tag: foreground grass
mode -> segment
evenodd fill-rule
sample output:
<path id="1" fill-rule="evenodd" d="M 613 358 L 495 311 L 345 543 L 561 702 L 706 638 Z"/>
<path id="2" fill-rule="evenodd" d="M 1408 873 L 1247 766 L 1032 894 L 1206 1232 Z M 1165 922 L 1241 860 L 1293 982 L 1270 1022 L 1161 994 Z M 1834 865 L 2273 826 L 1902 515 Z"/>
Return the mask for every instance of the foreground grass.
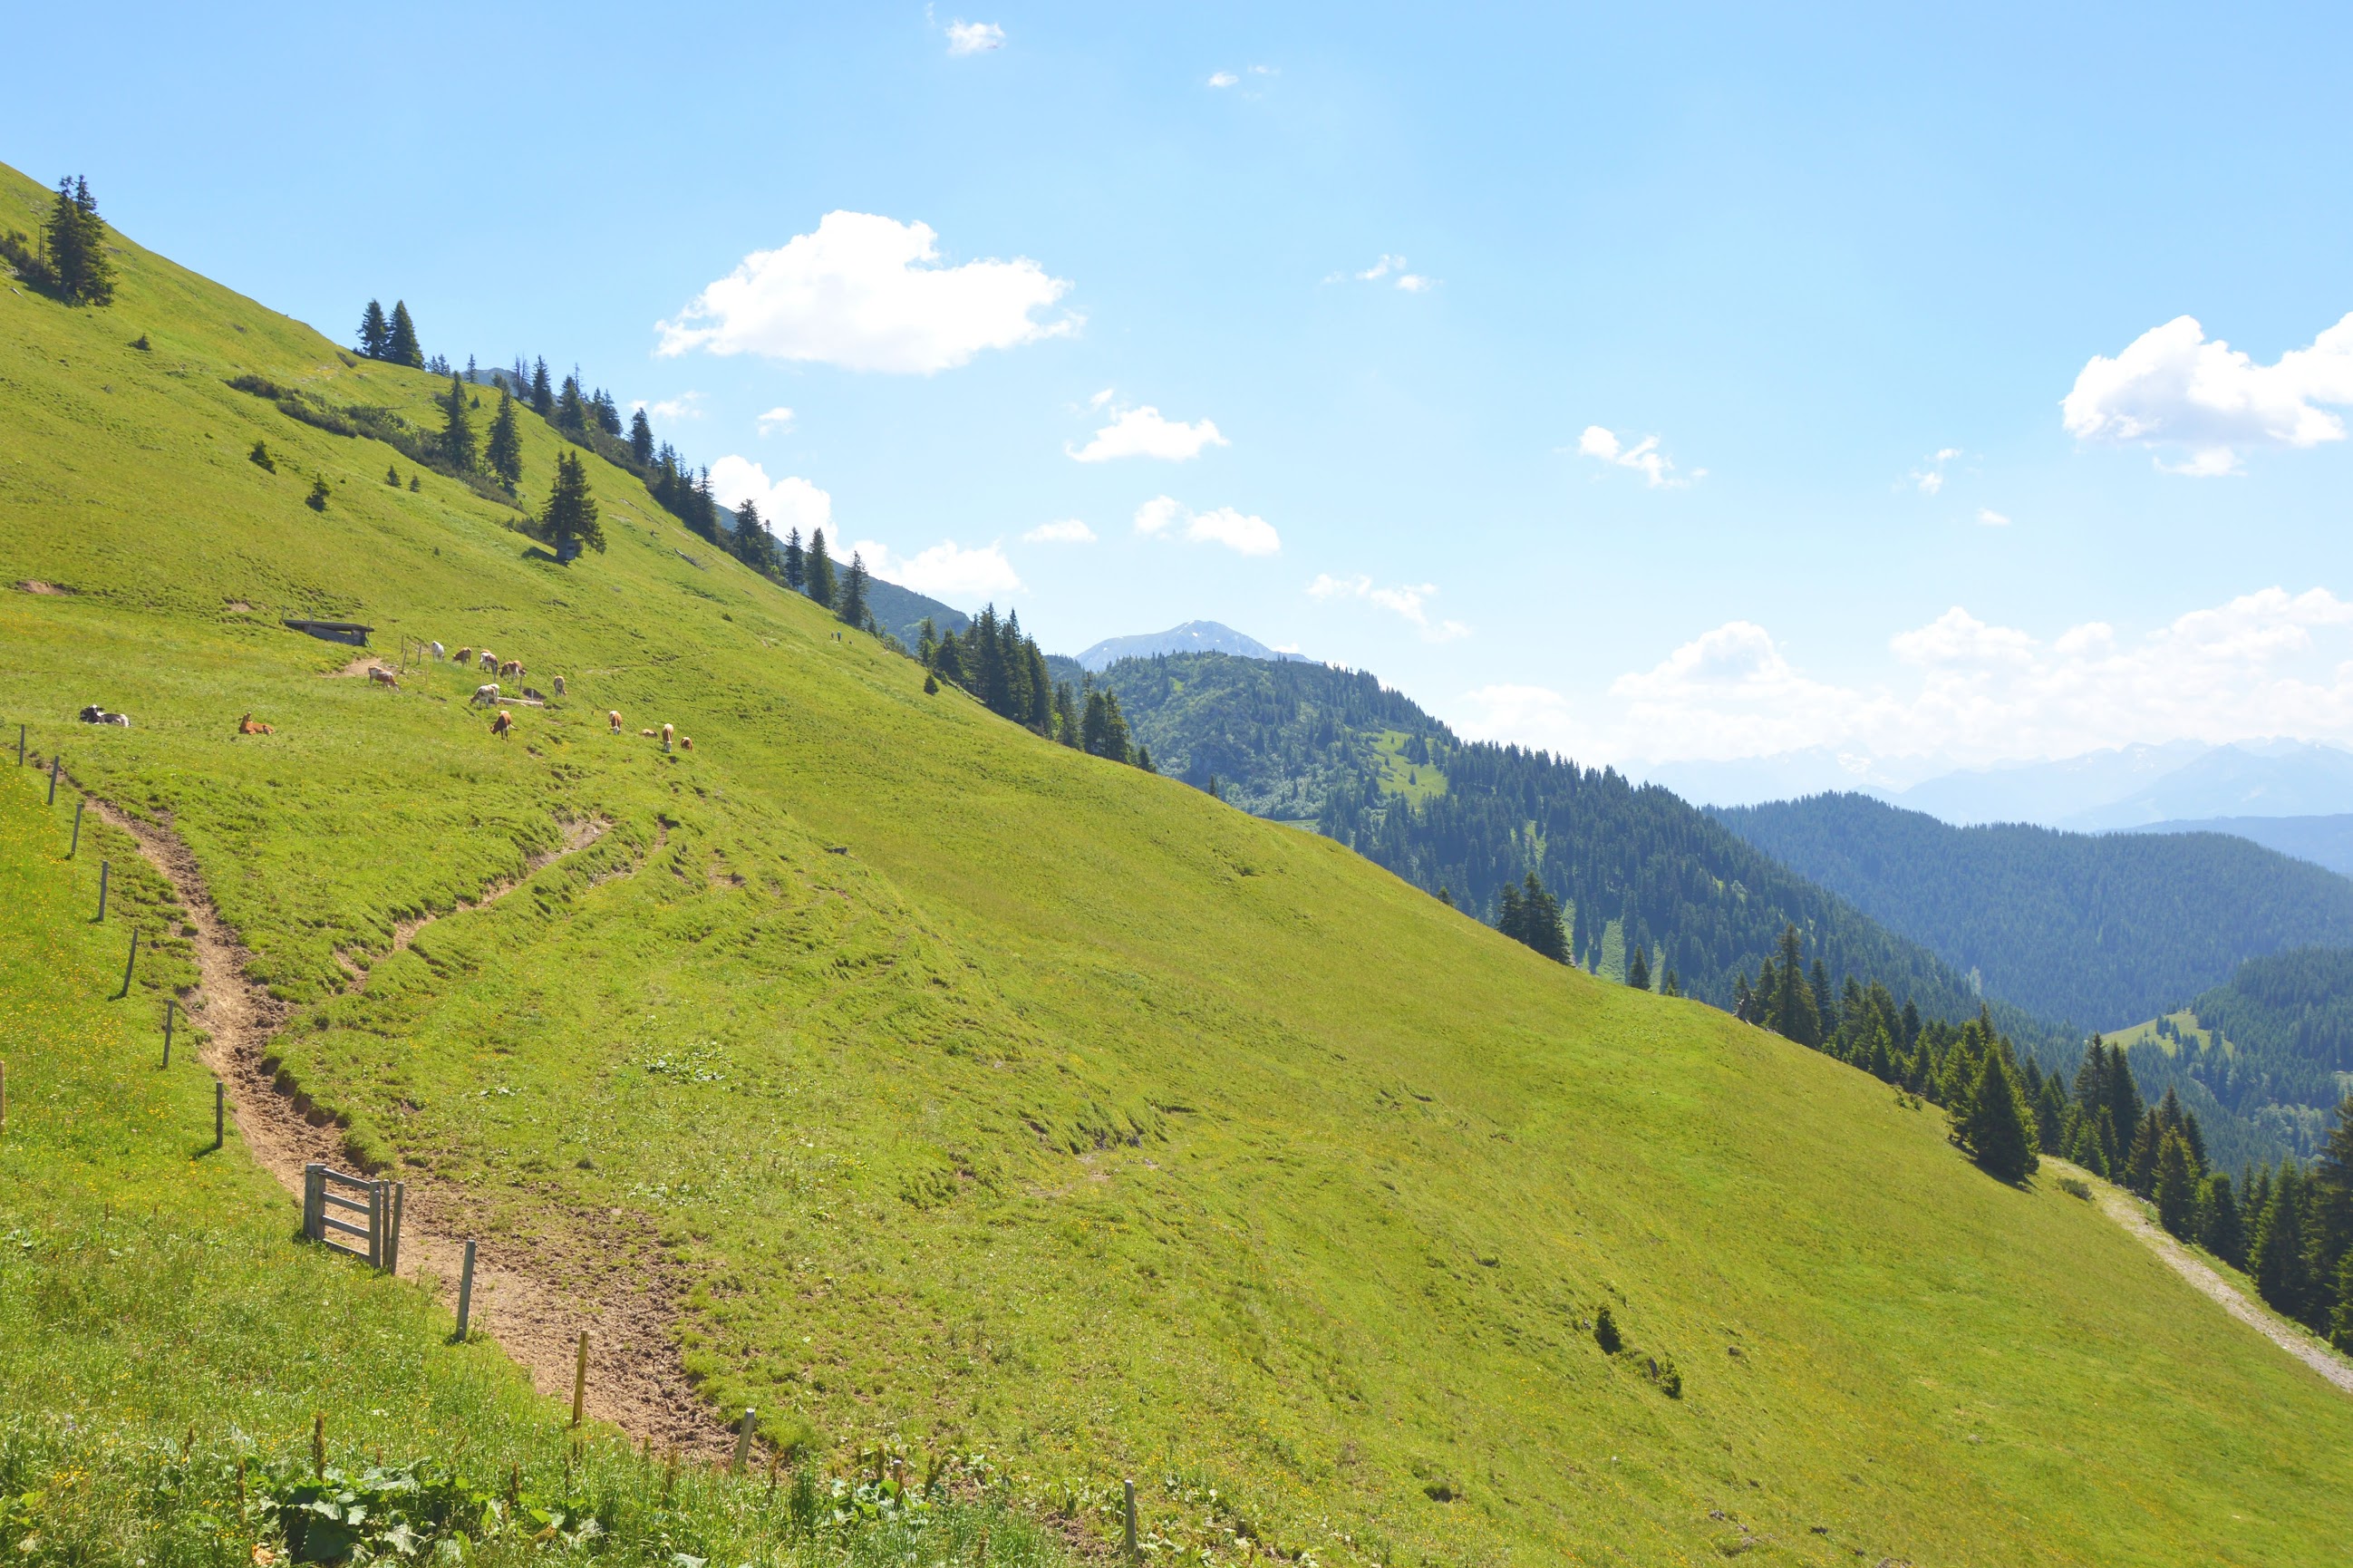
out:
<path id="1" fill-rule="evenodd" d="M 425 1550 L 450 1541 L 462 1560 L 536 1559 L 556 1533 L 602 1562 L 676 1563 L 676 1555 L 778 1563 L 973 1562 L 987 1534 L 991 1563 L 1060 1562 L 1050 1536 L 977 1492 L 996 1473 L 973 1458 L 943 1474 L 968 1501 L 931 1504 L 849 1478 L 733 1481 L 696 1466 L 674 1473 L 607 1431 L 577 1440 L 491 1342 L 451 1345 L 449 1320 L 417 1289 L 297 1241 L 295 1208 L 234 1140 L 212 1149 L 212 1079 L 185 1047 L 168 1069 L 146 1001 L 116 1001 L 115 923 L 102 926 L 36 782 L 11 767 L 0 773 L 0 1037 L 7 1043 L 7 1117 L 0 1136 L 0 1549 L 14 1563 L 251 1563 L 256 1545 L 281 1552 L 300 1502 L 349 1493 L 409 1515 Z M 419 1458 L 447 1529 L 437 1530 L 405 1482 Z M 314 1486 L 313 1421 L 322 1416 L 329 1488 Z"/>
<path id="2" fill-rule="evenodd" d="M 1873 1079 L 1724 1016 L 1551 967 L 1322 839 L 1247 818 L 1191 790 L 1041 743 L 723 561 L 654 512 L 625 476 L 591 463 L 613 547 L 566 570 L 531 557 L 491 505 L 428 474 L 417 493 L 382 484 L 385 449 L 311 431 L 222 384 L 245 369 L 427 416 L 428 377 L 343 362 L 308 331 L 127 247 L 121 304 L 89 313 L 0 292 L 0 575 L 76 591 L 0 594 L 0 708 L 111 798 L 172 819 L 295 1019 L 278 1047 L 289 1073 L 347 1119 L 356 1152 L 463 1200 L 472 1226 L 593 1274 L 671 1272 L 688 1281 L 680 1352 L 720 1412 L 757 1405 L 766 1436 L 841 1462 L 883 1442 L 917 1460 L 986 1450 L 1028 1499 L 1097 1520 L 1124 1472 L 1140 1476 L 1146 1533 L 1222 1563 L 1265 1545 L 1340 1560 L 1700 1562 L 1750 1550 L 1800 1562 L 2302 1563 L 2332 1539 L 2353 1464 L 2349 1407 L 2079 1203 L 1986 1181 Z M 330 676 L 349 654 L 276 627 L 307 613 L 516 656 L 575 691 L 493 742 L 460 671 L 429 668 L 396 695 Z M 612 829 L 487 908 L 466 903 L 589 818 Z M 549 472 L 553 438 L 528 419 L 526 493 Z M 668 719 L 698 743 L 666 758 L 636 732 Z M 129 731 L 71 725 L 89 700 L 134 714 Z M 1630 1346 L 1605 1357 L 1588 1326 L 1607 1304 Z M 325 513 L 301 505 L 313 471 L 332 476 Z M 299 1396 L 279 1409 L 274 1442 L 304 1430 Z M 275 477 L 244 459 L 258 435 L 282 457 Z M 266 739 L 232 733 L 247 710 L 279 725 Z M 441 916 L 395 953 L 398 921 Z"/>

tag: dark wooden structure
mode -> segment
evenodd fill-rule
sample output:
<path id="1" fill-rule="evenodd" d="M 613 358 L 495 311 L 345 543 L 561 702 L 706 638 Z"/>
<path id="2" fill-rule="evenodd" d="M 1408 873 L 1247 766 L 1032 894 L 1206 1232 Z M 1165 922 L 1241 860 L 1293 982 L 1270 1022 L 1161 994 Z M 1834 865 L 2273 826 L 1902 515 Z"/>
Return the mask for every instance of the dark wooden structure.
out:
<path id="1" fill-rule="evenodd" d="M 322 639 L 343 643 L 358 647 L 366 647 L 368 636 L 375 628 L 369 626 L 348 622 L 298 618 L 287 618 L 282 623 L 288 627 Z"/>

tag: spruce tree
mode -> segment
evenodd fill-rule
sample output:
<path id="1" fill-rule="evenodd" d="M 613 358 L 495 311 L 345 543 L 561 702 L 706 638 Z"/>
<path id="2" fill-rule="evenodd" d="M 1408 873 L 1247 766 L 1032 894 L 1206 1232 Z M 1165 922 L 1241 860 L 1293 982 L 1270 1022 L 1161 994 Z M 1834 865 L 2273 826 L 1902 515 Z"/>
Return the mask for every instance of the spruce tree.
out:
<path id="1" fill-rule="evenodd" d="M 384 357 L 392 363 L 415 368 L 423 368 L 424 358 L 416 327 L 404 301 L 396 300 L 392 317 Z"/>
<path id="2" fill-rule="evenodd" d="M 615 399 L 607 390 L 598 387 L 590 400 L 590 412 L 596 427 L 607 435 L 617 437 L 622 434 L 623 426 Z"/>
<path id="3" fill-rule="evenodd" d="M 535 360 L 530 381 L 531 401 L 533 410 L 544 419 L 554 413 L 554 400 L 553 386 L 546 363 L 543 356 Z"/>
<path id="4" fill-rule="evenodd" d="M 1113 693 L 1099 689 L 1089 692 L 1082 721 L 1082 747 L 1088 753 L 1120 763 L 1132 762 L 1129 729 Z"/>
<path id="5" fill-rule="evenodd" d="M 358 352 L 362 356 L 374 360 L 385 358 L 390 334 L 390 325 L 378 300 L 371 299 L 364 310 L 358 332 Z"/>
<path id="6" fill-rule="evenodd" d="M 1627 983 L 1631 987 L 1646 991 L 1650 989 L 1650 971 L 1646 954 L 1642 946 L 1638 944 L 1628 967 Z"/>
<path id="7" fill-rule="evenodd" d="M 559 561 L 570 562 L 585 545 L 602 552 L 607 547 L 598 517 L 598 507 L 590 491 L 582 459 L 576 452 L 567 449 L 559 451 L 552 489 L 539 522 L 540 536 L 555 548 Z"/>
<path id="8" fill-rule="evenodd" d="M 47 263 L 56 291 L 69 303 L 96 306 L 111 304 L 115 276 L 106 250 L 104 227 L 85 178 L 60 179 L 57 195 L 44 227 Z"/>
<path id="9" fill-rule="evenodd" d="M 559 429 L 576 435 L 586 434 L 588 416 L 576 372 L 565 378 L 557 399 L 553 421 Z"/>
<path id="10" fill-rule="evenodd" d="M 2338 1267 L 2332 1282 L 2332 1293 L 2335 1304 L 2329 1321 L 2328 1332 L 2331 1344 L 2341 1352 L 2353 1354 L 2353 1250 L 2348 1250 Z"/>
<path id="11" fill-rule="evenodd" d="M 468 395 L 462 382 L 453 374 L 447 395 L 442 400 L 445 411 L 445 424 L 439 438 L 439 447 L 444 458 L 460 474 L 471 473 L 475 468 L 478 458 L 477 443 L 468 410 Z"/>
<path id="12" fill-rule="evenodd" d="M 2165 1133 L 2157 1160 L 2151 1194 L 2162 1226 L 2170 1235 L 2194 1240 L 2194 1223 L 2197 1201 L 2197 1180 L 2186 1143 L 2178 1130 Z"/>
<path id="13" fill-rule="evenodd" d="M 805 552 L 798 529 L 795 526 L 788 530 L 784 545 L 782 564 L 786 585 L 796 592 L 803 592 L 807 582 Z"/>
<path id="14" fill-rule="evenodd" d="M 520 435 L 512 398 L 502 386 L 498 408 L 490 431 L 485 456 L 486 466 L 511 494 L 517 489 L 523 472 Z"/>
<path id="15" fill-rule="evenodd" d="M 862 552 L 854 550 L 850 564 L 843 579 L 837 611 L 839 620 L 854 627 L 864 628 L 869 619 L 867 595 L 869 576 L 862 561 Z"/>
<path id="16" fill-rule="evenodd" d="M 2153 1196 L 2157 1166 L 2165 1132 L 2155 1109 L 2146 1112 L 2134 1136 L 2126 1159 L 2126 1186 L 2144 1198 Z"/>
<path id="17" fill-rule="evenodd" d="M 1967 1113 L 1956 1131 L 1958 1141 L 1983 1170 L 2005 1182 L 2017 1182 L 2032 1173 L 2038 1165 L 2031 1134 L 2000 1048 L 1990 1048 L 1985 1053 L 1984 1065 L 1969 1090 Z"/>
<path id="18" fill-rule="evenodd" d="M 2232 1267 L 2244 1267 L 2246 1258 L 2244 1229 L 2229 1174 L 2218 1172 L 2208 1176 L 2200 1185 L 2195 1221 L 2197 1243 Z"/>
<path id="19" fill-rule="evenodd" d="M 643 407 L 639 406 L 633 410 L 628 440 L 633 459 L 640 468 L 651 463 L 654 450 L 654 439 L 648 416 Z"/>
<path id="20" fill-rule="evenodd" d="M 315 511 L 323 512 L 326 509 L 330 494 L 328 485 L 322 474 L 314 477 L 313 486 L 305 498 L 305 503 Z"/>
<path id="21" fill-rule="evenodd" d="M 805 592 L 810 599 L 830 609 L 838 600 L 838 589 L 833 563 L 828 553 L 822 528 L 813 531 L 804 559 Z"/>
<path id="22" fill-rule="evenodd" d="M 2256 1224 L 2247 1267 L 2263 1300 L 2285 1316 L 2307 1321 L 2313 1301 L 2305 1253 L 2302 1180 L 2295 1164 L 2284 1161 Z"/>
<path id="23" fill-rule="evenodd" d="M 2353 1095 L 2348 1095 L 2336 1110 L 2336 1123 L 2310 1173 L 2312 1222 L 2307 1241 L 2315 1279 L 2334 1284 L 2344 1258 L 2353 1256 Z"/>

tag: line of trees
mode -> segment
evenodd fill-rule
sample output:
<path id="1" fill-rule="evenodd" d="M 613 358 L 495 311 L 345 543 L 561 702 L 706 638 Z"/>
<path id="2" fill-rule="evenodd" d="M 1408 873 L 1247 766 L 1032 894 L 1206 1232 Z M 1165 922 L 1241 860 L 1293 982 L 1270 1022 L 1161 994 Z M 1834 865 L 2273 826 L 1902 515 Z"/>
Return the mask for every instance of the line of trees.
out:
<path id="1" fill-rule="evenodd" d="M 940 633 L 928 616 L 921 624 L 915 655 L 936 679 L 961 687 L 999 715 L 1069 747 L 1154 772 L 1149 748 L 1137 744 L 1116 695 L 1087 679 L 1080 686 L 1051 680 L 1043 651 L 1020 627 L 1017 611 L 999 619 L 991 603 L 960 633 Z"/>
<path id="2" fill-rule="evenodd" d="M 378 300 L 371 299 L 365 307 L 357 335 L 357 353 L 372 360 L 422 369 L 427 363 L 414 321 L 404 300 L 397 300 L 388 318 Z"/>

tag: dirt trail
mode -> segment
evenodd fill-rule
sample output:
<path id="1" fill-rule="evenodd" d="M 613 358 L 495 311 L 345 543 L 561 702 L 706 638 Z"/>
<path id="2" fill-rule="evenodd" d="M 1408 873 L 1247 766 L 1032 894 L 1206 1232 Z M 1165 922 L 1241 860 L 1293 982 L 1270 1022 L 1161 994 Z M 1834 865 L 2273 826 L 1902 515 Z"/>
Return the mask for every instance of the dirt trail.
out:
<path id="1" fill-rule="evenodd" d="M 2142 1240 L 2196 1289 L 2220 1304 L 2229 1314 L 2250 1326 L 2342 1391 L 2353 1394 L 2353 1364 L 2295 1328 L 2284 1325 L 2247 1298 L 2210 1266 L 2188 1251 L 2175 1238 L 2152 1223 L 2125 1194 L 2103 1182 L 2096 1188 L 2103 1211 Z"/>
<path id="2" fill-rule="evenodd" d="M 671 1330 L 680 1289 L 646 1236 L 618 1234 L 613 1216 L 567 1215 L 545 1245 L 478 1237 L 472 1321 L 528 1371 L 541 1393 L 569 1400 L 580 1331 L 592 1332 L 586 1412 L 658 1447 L 712 1457 L 727 1452 L 731 1436 L 684 1375 Z M 185 1002 L 190 1017 L 210 1034 L 202 1058 L 227 1087 L 238 1132 L 253 1157 L 299 1200 L 306 1162 L 350 1167 L 340 1128 L 263 1066 L 290 1010 L 248 976 L 251 955 L 220 918 L 192 854 L 169 826 L 135 819 L 101 798 L 89 796 L 93 810 L 136 838 L 145 858 L 171 881 L 192 925 L 201 988 Z M 434 1285 L 452 1310 L 467 1229 L 468 1194 L 434 1181 L 408 1181 L 399 1273 Z M 599 820 L 572 825 L 561 848 L 532 858 L 522 877 L 492 885 L 465 909 L 480 909 L 521 886 L 539 868 L 594 844 L 612 825 Z M 398 924 L 391 951 L 399 951 L 437 917 L 430 915 Z M 351 954 L 336 954 L 357 989 L 368 973 Z M 582 1247 L 586 1255 L 572 1255 L 565 1239 Z M 567 1281 L 595 1281 L 585 1292 Z"/>

